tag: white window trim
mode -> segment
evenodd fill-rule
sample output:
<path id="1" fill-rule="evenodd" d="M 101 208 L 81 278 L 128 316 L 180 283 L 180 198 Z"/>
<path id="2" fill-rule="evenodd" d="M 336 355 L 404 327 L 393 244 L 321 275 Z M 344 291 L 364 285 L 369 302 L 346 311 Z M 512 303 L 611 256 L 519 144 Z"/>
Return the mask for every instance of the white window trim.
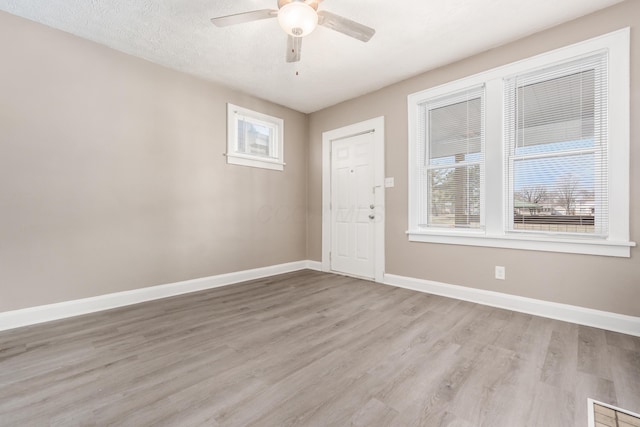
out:
<path id="1" fill-rule="evenodd" d="M 630 184 L 629 163 L 630 141 L 630 31 L 628 27 L 614 32 L 542 54 L 413 94 L 408 96 L 409 171 L 409 229 L 407 233 L 410 241 L 557 252 L 623 257 L 630 257 L 630 248 L 636 245 L 629 240 L 629 200 Z M 607 51 L 609 56 L 608 73 L 609 95 L 609 139 L 608 150 L 609 214 L 608 235 L 606 239 L 572 236 L 566 239 L 559 236 L 546 237 L 542 235 L 507 234 L 504 186 L 507 172 L 504 168 L 503 111 L 504 79 L 513 75 L 530 71 L 573 59 L 589 56 L 598 51 Z M 485 229 L 472 232 L 468 230 L 427 230 L 418 228 L 418 196 L 419 187 L 416 178 L 417 116 L 420 104 L 430 99 L 485 83 L 485 186 L 482 190 L 485 196 Z"/>
<path id="2" fill-rule="evenodd" d="M 227 163 L 237 165 L 283 171 L 285 166 L 284 159 L 284 122 L 282 119 L 241 107 L 228 103 L 227 106 Z M 275 128 L 275 134 L 273 143 L 277 154 L 277 158 L 269 158 L 240 153 L 236 151 L 238 137 L 237 132 L 238 127 L 237 120 L 238 115 L 266 124 Z"/>

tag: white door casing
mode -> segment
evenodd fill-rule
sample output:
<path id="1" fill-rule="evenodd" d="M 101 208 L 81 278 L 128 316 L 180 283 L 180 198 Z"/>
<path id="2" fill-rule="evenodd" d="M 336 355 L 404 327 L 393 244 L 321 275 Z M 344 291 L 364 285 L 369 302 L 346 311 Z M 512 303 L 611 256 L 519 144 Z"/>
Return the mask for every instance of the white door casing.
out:
<path id="1" fill-rule="evenodd" d="M 323 246 L 322 257 L 323 271 L 332 271 L 383 282 L 384 269 L 384 116 L 323 133 Z"/>

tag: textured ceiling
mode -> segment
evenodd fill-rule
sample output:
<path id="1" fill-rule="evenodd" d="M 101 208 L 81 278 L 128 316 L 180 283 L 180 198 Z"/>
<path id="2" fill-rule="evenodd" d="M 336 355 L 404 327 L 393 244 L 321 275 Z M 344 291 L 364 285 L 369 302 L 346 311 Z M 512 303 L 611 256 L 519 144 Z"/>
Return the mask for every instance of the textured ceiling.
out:
<path id="1" fill-rule="evenodd" d="M 318 8 L 341 15 L 376 29 L 376 33 L 370 42 L 364 43 L 323 27 L 317 29 L 303 40 L 301 63 L 285 63 L 286 36 L 275 18 L 223 28 L 216 27 L 209 22 L 212 17 L 265 8 L 277 9 L 277 0 L 0 0 L 0 9 L 71 33 L 162 65 L 210 80 L 303 112 L 309 113 L 366 93 L 425 71 L 508 42 L 538 31 L 620 2 L 622 0 L 324 0 Z"/>

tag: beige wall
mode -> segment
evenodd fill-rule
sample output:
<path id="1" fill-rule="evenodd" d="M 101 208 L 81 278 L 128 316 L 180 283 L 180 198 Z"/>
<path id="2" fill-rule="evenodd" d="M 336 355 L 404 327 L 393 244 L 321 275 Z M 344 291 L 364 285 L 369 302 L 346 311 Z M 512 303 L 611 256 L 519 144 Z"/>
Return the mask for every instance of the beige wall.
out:
<path id="1" fill-rule="evenodd" d="M 306 115 L 137 59 L 85 40 L 0 12 L 0 279 L 0 312 L 10 310 L 306 259 L 306 187 L 308 119 Z M 285 173 L 225 164 L 227 101 L 285 119 Z"/>
<path id="2" fill-rule="evenodd" d="M 632 240 L 640 241 L 640 124 L 637 119 L 640 102 L 640 23 L 640 1 L 630 0 L 625 3 L 408 80 L 309 116 L 176 72 L 29 21 L 0 12 L 0 203 L 0 312 L 10 310 L 304 259 L 321 260 L 321 132 L 382 115 L 386 121 L 386 175 L 395 177 L 396 187 L 387 190 L 386 272 L 638 316 L 640 316 L 640 251 L 634 248 L 630 259 L 416 243 L 407 241 L 407 94 L 627 26 L 632 26 L 632 79 L 631 222 Z M 227 101 L 285 118 L 285 173 L 227 165 L 224 161 Z M 507 281 L 493 280 L 493 266 L 507 266 Z M 436 47 L 425 45 L 424 55 Z"/>
<path id="3" fill-rule="evenodd" d="M 630 259 L 421 243 L 408 242 L 405 232 L 408 227 L 407 206 L 407 95 L 425 89 L 627 26 L 632 26 L 631 170 L 631 239 L 640 243 L 640 122 L 637 118 L 640 110 L 640 1 L 630 0 L 600 12 L 531 36 L 527 38 L 418 76 L 367 95 L 312 114 L 310 118 L 308 250 L 309 259 L 321 260 L 321 138 L 322 132 L 378 116 L 386 116 L 386 175 L 395 177 L 395 188 L 386 189 L 386 272 L 394 274 L 436 281 L 609 311 L 640 317 L 640 249 L 634 248 Z M 493 278 L 495 265 L 506 265 L 507 281 L 498 281 Z M 414 53 L 426 55 L 438 46 L 425 45 L 424 51 Z"/>

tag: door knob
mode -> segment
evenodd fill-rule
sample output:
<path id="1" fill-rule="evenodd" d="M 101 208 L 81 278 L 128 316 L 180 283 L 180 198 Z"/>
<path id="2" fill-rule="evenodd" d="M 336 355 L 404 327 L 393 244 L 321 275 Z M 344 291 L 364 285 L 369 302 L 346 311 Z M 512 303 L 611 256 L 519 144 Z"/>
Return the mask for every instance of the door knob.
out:
<path id="1" fill-rule="evenodd" d="M 370 205 L 370 209 L 373 209 L 371 210 L 375 209 L 375 205 L 373 204 L 372 204 Z"/>
<path id="2" fill-rule="evenodd" d="M 369 217 L 369 219 L 375 219 L 375 215 L 373 214 L 371 214 L 367 217 Z"/>

